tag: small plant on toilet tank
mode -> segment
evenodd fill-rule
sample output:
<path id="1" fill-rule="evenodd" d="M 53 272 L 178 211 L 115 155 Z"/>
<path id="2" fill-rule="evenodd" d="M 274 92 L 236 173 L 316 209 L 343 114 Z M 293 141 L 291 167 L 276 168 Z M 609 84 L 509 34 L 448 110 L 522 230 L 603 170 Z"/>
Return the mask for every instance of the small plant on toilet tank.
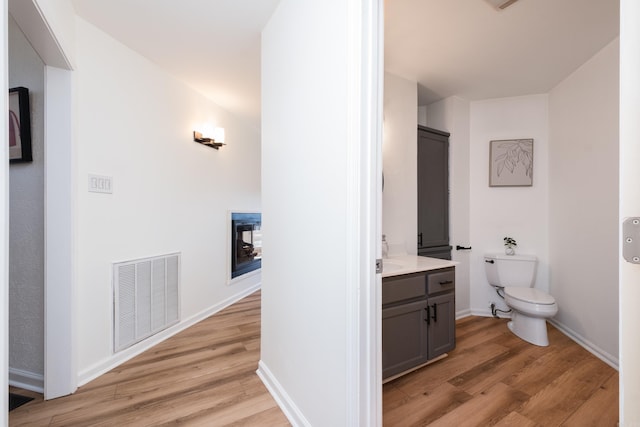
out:
<path id="1" fill-rule="evenodd" d="M 505 251 L 506 255 L 514 255 L 515 253 L 515 248 L 517 244 L 516 240 L 510 237 L 504 237 L 504 241 Z"/>

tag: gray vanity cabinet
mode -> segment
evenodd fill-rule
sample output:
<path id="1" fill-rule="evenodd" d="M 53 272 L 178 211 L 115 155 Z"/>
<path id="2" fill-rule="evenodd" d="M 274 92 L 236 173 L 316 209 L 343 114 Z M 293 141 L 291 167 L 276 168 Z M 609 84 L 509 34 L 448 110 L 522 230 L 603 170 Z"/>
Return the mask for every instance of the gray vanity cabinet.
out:
<path id="1" fill-rule="evenodd" d="M 454 295 L 451 293 L 428 298 L 428 310 L 431 317 L 428 327 L 428 359 L 432 359 L 455 348 L 455 312 Z"/>
<path id="2" fill-rule="evenodd" d="M 428 313 L 430 317 L 428 332 L 428 345 L 429 347 L 428 356 L 430 360 L 455 348 L 455 270 L 451 268 L 430 272 L 427 276 Z"/>
<path id="3" fill-rule="evenodd" d="M 383 338 L 383 379 L 405 371 L 428 361 L 428 337 L 426 317 L 427 300 L 421 300 L 382 309 Z"/>
<path id="4" fill-rule="evenodd" d="M 384 278 L 382 286 L 382 369 L 383 379 L 408 371 L 455 348 L 455 272 L 453 268 L 443 269 Z"/>

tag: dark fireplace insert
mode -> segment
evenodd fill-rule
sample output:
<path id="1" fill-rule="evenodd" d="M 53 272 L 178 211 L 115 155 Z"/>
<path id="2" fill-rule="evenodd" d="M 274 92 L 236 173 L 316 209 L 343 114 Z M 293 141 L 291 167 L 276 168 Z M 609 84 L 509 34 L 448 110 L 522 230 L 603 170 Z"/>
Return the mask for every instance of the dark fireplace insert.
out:
<path id="1" fill-rule="evenodd" d="M 262 249 L 261 226 L 261 213 L 231 213 L 231 249 L 231 279 L 261 268 Z"/>

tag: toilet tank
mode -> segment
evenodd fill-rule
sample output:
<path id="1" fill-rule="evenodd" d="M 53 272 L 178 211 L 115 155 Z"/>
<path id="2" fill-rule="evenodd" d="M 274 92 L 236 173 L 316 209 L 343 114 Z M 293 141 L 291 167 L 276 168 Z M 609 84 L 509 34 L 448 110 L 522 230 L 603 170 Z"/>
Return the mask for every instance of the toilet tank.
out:
<path id="1" fill-rule="evenodd" d="M 486 254 L 484 258 L 486 276 L 489 282 L 492 286 L 503 287 L 533 287 L 535 281 L 537 262 L 537 258 L 532 255 L 508 255 L 495 253 L 493 254 Z"/>

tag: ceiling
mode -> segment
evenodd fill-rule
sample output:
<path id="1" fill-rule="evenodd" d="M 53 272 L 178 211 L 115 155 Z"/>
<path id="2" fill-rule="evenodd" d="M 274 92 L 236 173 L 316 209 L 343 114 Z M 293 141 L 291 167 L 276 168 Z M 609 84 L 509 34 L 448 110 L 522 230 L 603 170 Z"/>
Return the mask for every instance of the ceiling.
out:
<path id="1" fill-rule="evenodd" d="M 385 0 L 385 70 L 419 83 L 419 104 L 424 105 L 449 96 L 456 95 L 472 100 L 532 94 L 546 93 L 619 35 L 619 0 L 520 0 L 503 10 L 496 9 L 486 0 Z"/>
<path id="2" fill-rule="evenodd" d="M 455 94 L 472 100 L 547 92 L 618 35 L 619 5 L 618 0 L 520 0 L 505 10 L 497 11 L 486 0 L 385 0 L 385 67 L 387 71 L 419 83 L 419 102 L 423 105 Z M 281 0 L 97 0 L 72 0 L 77 14 L 147 58 L 224 108 L 260 125 L 260 32 Z"/>
<path id="3" fill-rule="evenodd" d="M 260 32 L 281 0 L 71 0 L 78 15 L 161 67 L 225 109 L 248 119 L 260 127 Z"/>

